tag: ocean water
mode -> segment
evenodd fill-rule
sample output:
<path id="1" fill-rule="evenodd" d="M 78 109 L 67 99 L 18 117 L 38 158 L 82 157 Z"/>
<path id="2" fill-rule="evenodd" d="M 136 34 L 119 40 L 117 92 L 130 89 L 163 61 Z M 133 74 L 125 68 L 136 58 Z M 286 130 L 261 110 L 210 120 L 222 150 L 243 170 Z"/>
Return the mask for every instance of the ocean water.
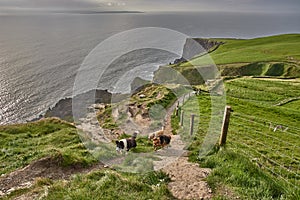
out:
<path id="1" fill-rule="evenodd" d="M 63 98 L 72 96 L 74 82 L 77 72 L 87 55 L 100 43 L 110 37 L 123 31 L 145 27 L 157 27 L 166 28 L 178 31 L 191 37 L 224 37 L 247 38 L 287 33 L 300 33 L 300 14 L 262 14 L 222 13 L 141 13 L 87 14 L 66 14 L 58 14 L 12 15 L 0 15 L 0 124 L 17 123 L 32 119 L 42 114 L 50 107 Z M 153 72 L 159 66 L 170 62 L 181 55 L 154 49 L 143 49 L 122 55 L 111 63 L 108 69 L 98 83 L 98 88 L 113 90 L 115 84 L 122 76 L 128 83 L 135 75 L 150 80 Z M 170 44 L 165 41 L 159 41 L 163 43 Z M 183 46 L 182 41 L 179 46 Z M 132 69 L 136 69 L 133 74 Z"/>

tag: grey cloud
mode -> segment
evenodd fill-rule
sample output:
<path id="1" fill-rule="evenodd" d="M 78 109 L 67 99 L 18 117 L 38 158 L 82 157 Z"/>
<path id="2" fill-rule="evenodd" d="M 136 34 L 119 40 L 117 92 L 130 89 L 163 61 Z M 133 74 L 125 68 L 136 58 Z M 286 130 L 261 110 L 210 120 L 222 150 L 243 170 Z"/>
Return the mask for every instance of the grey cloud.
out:
<path id="1" fill-rule="evenodd" d="M 44 9 L 51 8 L 80 8 L 97 6 L 101 6 L 101 3 L 97 3 L 96 1 L 88 0 L 0 0 L 0 7 L 8 7 L 31 8 L 46 8 Z"/>
<path id="2" fill-rule="evenodd" d="M 268 12 L 299 12 L 300 6 L 300 0 L 284 0 L 286 1 L 278 0 L 0 0 L 0 8 L 7 7 L 29 8 L 46 9 L 56 8 L 57 9 L 73 9 L 84 8 L 88 9 L 92 8 L 95 9 L 97 8 L 106 9 L 109 7 L 112 9 L 136 10 L 143 11 L 170 11 L 174 10 L 197 11 L 208 11 L 212 10 L 219 11 L 234 11 L 247 12 L 251 11 Z M 126 5 L 122 8 L 115 5 Z M 112 2 L 114 4 L 107 5 Z"/>
<path id="3" fill-rule="evenodd" d="M 129 5 L 139 8 L 144 8 L 150 10 L 172 10 L 172 9 L 200 11 L 210 10 L 223 11 L 237 11 L 246 12 L 250 11 L 271 12 L 288 12 L 290 11 L 299 12 L 300 6 L 300 0 L 284 0 L 286 1 L 278 0 L 123 0 Z"/>

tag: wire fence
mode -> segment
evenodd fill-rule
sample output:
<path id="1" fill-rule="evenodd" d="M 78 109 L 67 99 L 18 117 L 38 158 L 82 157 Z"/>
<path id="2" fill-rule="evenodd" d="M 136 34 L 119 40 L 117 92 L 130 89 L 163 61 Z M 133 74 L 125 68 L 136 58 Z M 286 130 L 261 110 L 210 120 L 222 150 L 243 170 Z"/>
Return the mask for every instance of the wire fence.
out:
<path id="1" fill-rule="evenodd" d="M 232 112 L 230 119 L 226 147 L 245 156 L 263 170 L 275 177 L 283 181 L 292 187 L 300 190 L 300 128 L 299 128 L 291 123 L 293 125 L 281 123 L 277 121 L 272 121 L 263 118 L 236 112 Z M 196 111 L 190 110 L 189 112 L 185 109 L 182 113 L 178 113 L 181 125 L 186 132 L 193 134 L 196 132 L 204 132 L 208 130 L 208 127 L 214 115 L 202 114 L 202 113 L 195 115 Z M 181 107 L 186 101 L 190 100 L 193 95 L 189 95 L 189 98 L 184 98 L 181 103 Z M 213 127 L 220 138 L 220 127 Z M 217 121 L 223 120 L 223 118 L 218 117 Z M 198 126 L 191 126 L 192 123 Z"/>
<path id="2" fill-rule="evenodd" d="M 276 122 L 239 113 L 234 113 L 231 118 L 227 147 L 233 150 L 243 154 L 248 157 L 251 161 L 255 162 L 259 167 L 271 174 L 284 181 L 291 186 L 299 189 L 300 183 L 300 135 L 296 133 L 300 130 L 296 127 Z"/>

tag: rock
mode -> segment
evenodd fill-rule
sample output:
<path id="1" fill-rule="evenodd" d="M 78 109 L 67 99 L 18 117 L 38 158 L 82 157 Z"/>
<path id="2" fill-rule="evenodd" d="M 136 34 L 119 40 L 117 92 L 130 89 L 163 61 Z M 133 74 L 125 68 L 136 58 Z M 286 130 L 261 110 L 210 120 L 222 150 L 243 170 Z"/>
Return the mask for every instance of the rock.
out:
<path id="1" fill-rule="evenodd" d="M 9 194 L 16 190 L 16 189 L 17 188 L 13 187 L 11 188 L 5 192 L 7 193 L 5 194 Z"/>
<path id="2" fill-rule="evenodd" d="M 94 112 L 96 107 L 97 106 L 90 106 L 93 105 L 103 103 L 107 104 L 112 102 L 112 96 L 114 102 L 118 101 L 119 99 L 123 99 L 124 94 L 113 94 L 109 92 L 107 91 L 109 90 L 92 90 L 78 95 L 72 98 L 68 98 L 62 99 L 56 103 L 54 107 L 48 109 L 45 114 L 44 117 L 57 117 L 70 122 L 73 122 L 73 118 L 74 114 L 72 108 L 75 107 L 76 109 L 76 113 L 77 118 L 86 117 L 79 115 L 86 113 L 86 108 L 90 112 Z M 99 107 L 99 109 L 103 107 L 101 104 Z"/>
<path id="3" fill-rule="evenodd" d="M 145 80 L 139 77 L 137 77 L 132 81 L 131 86 L 131 91 L 134 93 L 136 93 L 140 91 L 144 88 L 150 84 L 150 81 Z"/>

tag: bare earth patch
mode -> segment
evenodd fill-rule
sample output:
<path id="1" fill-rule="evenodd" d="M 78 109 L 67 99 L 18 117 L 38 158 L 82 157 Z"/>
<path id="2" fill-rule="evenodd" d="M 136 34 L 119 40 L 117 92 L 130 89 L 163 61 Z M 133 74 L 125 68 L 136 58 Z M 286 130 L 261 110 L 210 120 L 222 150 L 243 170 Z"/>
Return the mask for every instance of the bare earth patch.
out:
<path id="1" fill-rule="evenodd" d="M 207 177 L 212 170 L 208 169 L 200 168 L 198 164 L 190 163 L 186 157 L 181 157 L 175 162 L 169 165 L 162 170 L 169 175 L 171 179 L 171 181 L 168 186 L 169 189 L 176 198 L 181 199 L 212 199 L 212 192 L 208 185 L 203 179 Z"/>
<path id="2" fill-rule="evenodd" d="M 62 179 L 68 179 L 72 175 L 78 173 L 86 173 L 93 170 L 103 168 L 103 164 L 99 163 L 89 167 L 84 167 L 80 165 L 65 167 L 61 166 L 61 159 L 54 159 L 50 157 L 47 157 L 33 162 L 29 165 L 23 168 L 10 173 L 0 177 L 0 197 L 7 195 L 16 190 L 27 188 L 31 187 L 34 183 L 37 178 L 49 178 L 53 180 Z"/>

